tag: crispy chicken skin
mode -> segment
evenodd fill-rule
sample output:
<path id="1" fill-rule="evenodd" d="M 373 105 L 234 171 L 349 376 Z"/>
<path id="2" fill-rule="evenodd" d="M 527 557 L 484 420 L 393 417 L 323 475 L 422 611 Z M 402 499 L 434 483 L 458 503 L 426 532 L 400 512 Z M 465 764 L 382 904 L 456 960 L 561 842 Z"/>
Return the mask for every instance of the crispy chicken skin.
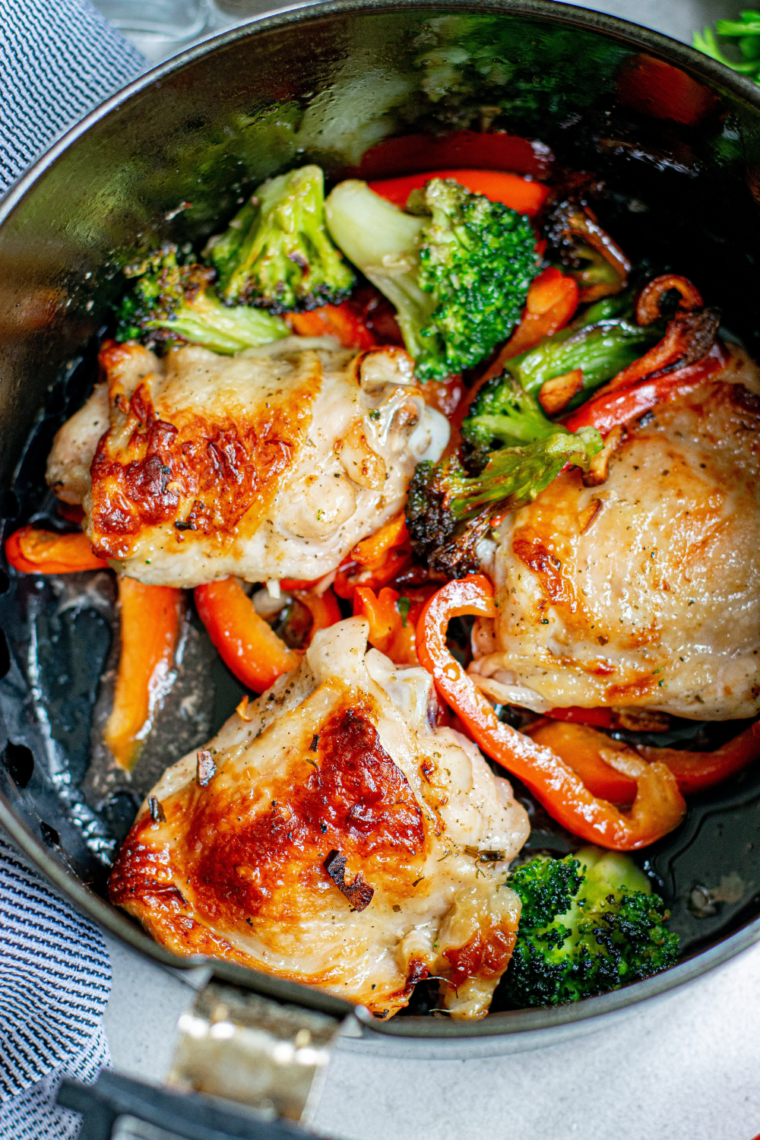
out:
<path id="1" fill-rule="evenodd" d="M 612 458 L 605 484 L 585 488 L 578 470 L 565 472 L 532 503 L 506 521 L 484 560 L 497 586 L 498 616 L 495 622 L 481 622 L 475 632 L 476 660 L 470 669 L 482 687 L 496 699 L 513 701 L 538 711 L 570 706 L 655 710 L 695 719 L 726 719 L 756 716 L 760 708 L 760 401 L 755 367 L 737 352 L 722 379 L 705 383 L 676 401 L 663 403 L 628 428 L 623 444 Z"/>
<path id="2" fill-rule="evenodd" d="M 353 617 L 317 634 L 300 667 L 249 706 L 250 722 L 235 713 L 197 761 L 195 752 L 168 769 L 152 793 L 161 808 L 143 806 L 115 864 L 110 881 L 110 898 L 138 918 L 158 941 L 180 955 L 207 953 L 315 986 L 369 1007 L 377 1016 L 388 1017 L 406 1005 L 416 982 L 430 974 L 441 979 L 441 1001 L 457 1018 L 483 1017 L 513 949 L 520 910 L 519 899 L 504 883 L 506 868 L 526 840 L 530 824 L 507 782 L 493 775 L 476 748 L 457 732 L 430 728 L 431 678 L 420 668 L 398 669 L 374 648 L 367 653 L 367 622 Z"/>
<path id="3" fill-rule="evenodd" d="M 402 507 L 410 474 L 421 457 L 438 458 L 448 439 L 448 421 L 425 404 L 406 352 L 395 348 L 377 349 L 358 355 L 334 348 L 334 342 L 291 339 L 226 358 L 192 345 L 173 349 L 161 360 L 142 346 L 107 342 L 100 353 L 104 379 L 85 406 L 58 432 L 48 463 L 47 479 L 59 498 L 85 506 L 85 528 L 97 552 L 121 572 L 150 584 L 189 587 L 233 574 L 250 581 L 289 578 L 312 580 L 334 570 L 356 542 L 375 531 Z"/>

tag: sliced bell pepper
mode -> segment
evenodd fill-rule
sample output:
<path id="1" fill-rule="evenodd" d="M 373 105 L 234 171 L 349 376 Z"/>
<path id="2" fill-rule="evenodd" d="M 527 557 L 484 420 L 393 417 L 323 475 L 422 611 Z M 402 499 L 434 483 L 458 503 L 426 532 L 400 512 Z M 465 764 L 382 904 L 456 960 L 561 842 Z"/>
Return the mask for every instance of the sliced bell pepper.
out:
<path id="1" fill-rule="evenodd" d="M 612 728 L 616 727 L 615 717 L 611 709 L 602 707 L 594 708 L 585 708 L 578 706 L 570 706 L 563 708 L 557 708 L 550 710 L 543 715 L 549 718 L 569 723 L 590 725 L 602 728 Z"/>
<path id="2" fill-rule="evenodd" d="M 310 642 L 316 632 L 329 627 L 341 620 L 342 616 L 337 600 L 333 591 L 329 588 L 321 593 L 307 589 L 294 589 L 290 591 L 294 597 L 302 603 L 310 612 L 313 624 L 309 636 Z"/>
<path id="3" fill-rule="evenodd" d="M 336 305 L 327 305 L 305 312 L 293 312 L 286 314 L 285 320 L 296 335 L 307 337 L 318 337 L 328 335 L 335 337 L 344 348 L 364 350 L 377 346 L 378 341 L 362 320 L 359 314 L 349 301 Z"/>
<path id="4" fill-rule="evenodd" d="M 376 590 L 389 583 L 411 558 L 411 544 L 407 530 L 404 512 L 401 511 L 369 537 L 361 541 L 353 548 L 348 557 L 338 569 L 334 584 L 335 594 L 344 599 L 353 599 L 356 588 L 361 585 Z"/>
<path id="5" fill-rule="evenodd" d="M 582 780 L 587 789 L 594 795 L 617 805 L 630 805 L 636 797 L 637 782 L 604 761 L 604 749 L 620 749 L 621 745 L 605 735 L 586 725 L 555 720 L 543 720 L 525 730 L 531 739 L 555 752 Z"/>
<path id="6" fill-rule="evenodd" d="M 146 585 L 131 578 L 119 575 L 119 596 L 121 649 L 112 710 L 103 733 L 104 740 L 119 765 L 129 772 L 134 767 L 143 748 L 162 698 L 162 689 L 171 670 L 179 629 L 183 591 L 169 587 Z"/>
<path id="7" fill-rule="evenodd" d="M 356 588 L 354 595 L 354 616 L 364 617 L 369 623 L 368 641 L 398 665 L 419 665 L 416 647 L 416 631 L 417 621 L 426 601 L 435 591 L 435 587 L 422 587 L 402 596 L 395 590 L 384 586 L 377 594 L 371 588 L 362 586 Z"/>
<path id="8" fill-rule="evenodd" d="M 513 173 L 491 170 L 457 169 L 436 170 L 376 181 L 368 182 L 371 190 L 402 209 L 406 207 L 409 195 L 413 190 L 420 189 L 431 179 L 453 179 L 472 192 L 484 196 L 493 202 L 500 202 L 519 213 L 532 217 L 538 213 L 550 193 L 549 188 L 540 182 L 530 181 Z"/>
<path id="9" fill-rule="evenodd" d="M 604 437 L 615 427 L 639 417 L 659 403 L 678 398 L 725 367 L 729 357 L 721 344 L 716 343 L 708 355 L 695 363 L 662 375 L 646 378 L 628 387 L 605 392 L 591 399 L 564 421 L 564 426 L 574 432 L 585 426 L 595 426 Z"/>
<path id="10" fill-rule="evenodd" d="M 8 539 L 5 548 L 6 559 L 13 568 L 24 573 L 49 574 L 62 574 L 108 568 L 108 563 L 94 554 L 88 536 L 81 532 L 61 534 L 32 526 L 25 526 L 14 532 Z"/>
<path id="11" fill-rule="evenodd" d="M 626 757 L 626 774 L 636 779 L 637 792 L 630 812 L 624 813 L 607 800 L 594 796 L 580 777 L 553 750 L 541 746 L 498 719 L 490 703 L 446 647 L 446 631 L 450 618 L 468 613 L 490 618 L 495 615 L 493 588 L 486 577 L 477 575 L 447 583 L 426 603 L 416 628 L 420 663 L 432 674 L 440 696 L 450 704 L 474 739 L 489 756 L 525 783 L 553 818 L 582 839 L 611 849 L 634 850 L 648 845 L 676 828 L 686 809 L 674 776 L 665 765 Z"/>
<path id="12" fill-rule="evenodd" d="M 485 132 L 464 129 L 455 131 L 441 137 L 418 133 L 384 140 L 367 150 L 362 157 L 359 167 L 350 175 L 367 180 L 384 178 L 402 171 L 408 173 L 447 168 L 473 168 L 515 172 L 545 179 L 551 172 L 554 158 L 544 145 L 500 130 Z"/>
<path id="13" fill-rule="evenodd" d="M 721 782 L 760 758 L 760 721 L 756 723 L 713 752 L 694 752 L 638 745 L 636 751 L 647 760 L 665 763 L 676 777 L 680 790 L 686 794 L 702 791 Z"/>
<path id="14" fill-rule="evenodd" d="M 579 287 L 572 277 L 564 275 L 555 267 L 548 267 L 535 278 L 529 288 L 525 307 L 520 323 L 492 363 L 472 387 L 454 416 L 454 426 L 458 428 L 482 386 L 490 379 L 501 374 L 507 361 L 537 346 L 543 338 L 553 334 L 566 326 L 575 314 L 579 301 Z M 452 438 L 456 435 L 458 444 L 458 432 L 452 431 Z M 450 443 L 447 453 L 453 449 Z"/>
<path id="15" fill-rule="evenodd" d="M 352 550 L 350 556 L 353 561 L 369 567 L 374 567 L 382 562 L 391 548 L 401 545 L 408 540 L 408 533 L 406 527 L 405 512 L 401 511 L 371 535 L 359 542 Z"/>
<path id="16" fill-rule="evenodd" d="M 287 647 L 256 609 L 235 577 L 229 578 L 198 586 L 194 590 L 195 603 L 199 616 L 226 665 L 241 682 L 254 692 L 261 693 L 271 686 L 278 676 L 295 668 L 300 660 L 299 655 Z"/>
<path id="17" fill-rule="evenodd" d="M 608 750 L 620 750 L 625 747 L 589 726 L 577 724 L 541 721 L 527 731 L 535 741 L 551 748 L 583 778 L 588 788 L 596 794 L 619 804 L 632 803 L 636 790 L 636 782 L 604 762 Z M 760 758 L 760 721 L 755 723 L 718 749 L 711 752 L 696 752 L 636 744 L 633 751 L 648 762 L 656 762 L 666 765 L 674 775 L 682 794 L 688 795 L 714 786 Z"/>

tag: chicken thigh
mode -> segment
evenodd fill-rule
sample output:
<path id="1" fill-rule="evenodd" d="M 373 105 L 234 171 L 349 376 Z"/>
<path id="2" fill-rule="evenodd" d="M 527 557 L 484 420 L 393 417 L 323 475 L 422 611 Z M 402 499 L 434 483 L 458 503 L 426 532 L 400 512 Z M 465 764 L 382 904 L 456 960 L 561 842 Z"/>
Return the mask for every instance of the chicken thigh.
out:
<path id="1" fill-rule="evenodd" d="M 356 355 L 337 348 L 332 340 L 288 339 L 229 358 L 195 346 L 175 347 L 162 360 L 141 346 L 107 342 L 100 354 L 105 379 L 86 404 L 58 433 L 48 462 L 48 483 L 63 500 L 85 506 L 85 528 L 95 550 L 121 572 L 149 584 L 189 587 L 234 574 L 252 582 L 284 578 L 313 580 L 335 569 L 354 545 L 389 520 L 402 507 L 409 479 L 419 459 L 439 457 L 448 439 L 448 420 L 427 406 L 413 377 L 412 361 L 402 349 L 382 348 Z"/>
<path id="2" fill-rule="evenodd" d="M 470 668 L 475 679 L 494 699 L 523 705 L 540 712 L 567 706 L 649 709 L 695 719 L 749 718 L 760 712 L 760 399 L 739 381 L 756 386 L 756 372 L 736 353 L 725 375 L 655 409 L 630 425 L 618 451 L 612 456 L 606 483 L 585 488 L 578 470 L 566 471 L 534 501 L 501 524 L 497 542 L 485 552 L 485 564 L 497 586 L 498 618 L 480 623 L 475 633 L 476 660 Z"/>
<path id="3" fill-rule="evenodd" d="M 141 810 L 111 873 L 110 898 L 138 918 L 158 941 L 179 955 L 201 953 L 222 957 L 365 1004 L 379 1017 L 388 1017 L 407 1004 L 415 983 L 431 974 L 440 979 L 442 1004 L 456 1017 L 483 1017 L 512 953 L 520 912 L 519 898 L 504 884 L 508 865 L 528 837 L 528 818 L 506 781 L 493 775 L 475 746 L 451 729 L 432 727 L 431 677 L 419 667 L 399 669 L 375 649 L 367 650 L 367 622 L 353 617 L 317 634 L 300 667 L 249 706 L 246 721 L 236 713 L 202 752 L 189 755 L 167 771 Z"/>

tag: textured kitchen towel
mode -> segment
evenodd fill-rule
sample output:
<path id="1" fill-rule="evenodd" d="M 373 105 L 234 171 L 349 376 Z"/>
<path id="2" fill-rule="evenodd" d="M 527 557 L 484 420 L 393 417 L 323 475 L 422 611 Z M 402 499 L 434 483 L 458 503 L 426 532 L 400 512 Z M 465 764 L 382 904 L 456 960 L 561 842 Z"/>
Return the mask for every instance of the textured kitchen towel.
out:
<path id="1" fill-rule="evenodd" d="M 143 56 L 86 0 L 0 0 L 0 195 L 4 192 L 56 137 L 114 91 L 134 78 L 147 65 Z"/>
<path id="2" fill-rule="evenodd" d="M 64 1138 L 77 1134 L 71 1115 L 53 1107 L 51 1095 L 64 1073 L 82 1079 L 93 1078 L 109 1058 L 101 1023 L 110 992 L 111 972 L 107 950 L 100 931 L 48 887 L 25 863 L 14 847 L 0 835 L 0 1103 L 0 1140 Z"/>

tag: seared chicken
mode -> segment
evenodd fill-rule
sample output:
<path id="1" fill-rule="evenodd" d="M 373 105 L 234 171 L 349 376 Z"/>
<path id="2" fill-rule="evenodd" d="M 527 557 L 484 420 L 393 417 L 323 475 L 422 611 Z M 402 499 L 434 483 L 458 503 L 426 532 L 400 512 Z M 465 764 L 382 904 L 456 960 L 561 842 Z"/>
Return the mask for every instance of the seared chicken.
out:
<path id="1" fill-rule="evenodd" d="M 755 716 L 760 710 L 760 403 L 756 369 L 737 351 L 724 374 L 676 400 L 661 404 L 629 427 L 602 486 L 584 487 L 579 471 L 566 471 L 531 504 L 502 523 L 496 543 L 482 553 L 497 588 L 498 618 L 477 625 L 472 675 L 490 696 L 540 711 L 570 706 L 655 710 L 694 719 L 725 719 Z"/>
<path id="2" fill-rule="evenodd" d="M 100 355 L 105 377 L 85 406 L 58 432 L 48 463 L 47 480 L 60 499 L 85 506 L 85 528 L 97 552 L 121 572 L 147 583 L 186 587 L 235 574 L 250 581 L 290 578 L 313 580 L 335 569 L 356 543 L 376 530 L 401 509 L 414 465 L 423 458 L 438 459 L 449 437 L 448 420 L 426 404 L 413 378 L 412 361 L 402 349 L 380 348 L 358 355 L 339 349 L 327 338 L 315 341 L 290 338 L 229 358 L 195 346 L 176 347 L 160 360 L 144 347 L 107 342 Z"/>
<path id="3" fill-rule="evenodd" d="M 207 747 L 169 768 L 138 815 L 109 880 L 111 899 L 137 917 L 158 941 L 179 955 L 202 953 L 225 958 L 289 979 L 307 983 L 367 1006 L 379 1017 L 390 1016 L 407 1004 L 415 983 L 431 974 L 441 980 L 441 1002 L 455 1017 L 483 1017 L 512 953 L 520 912 L 519 898 L 504 884 L 507 867 L 527 838 L 530 824 L 507 782 L 494 776 L 474 745 L 449 728 L 433 728 L 431 677 L 418 667 L 400 669 L 366 643 L 368 625 L 353 617 L 317 634 L 299 669 L 281 678 L 248 709 L 248 722 L 236 713 Z"/>

